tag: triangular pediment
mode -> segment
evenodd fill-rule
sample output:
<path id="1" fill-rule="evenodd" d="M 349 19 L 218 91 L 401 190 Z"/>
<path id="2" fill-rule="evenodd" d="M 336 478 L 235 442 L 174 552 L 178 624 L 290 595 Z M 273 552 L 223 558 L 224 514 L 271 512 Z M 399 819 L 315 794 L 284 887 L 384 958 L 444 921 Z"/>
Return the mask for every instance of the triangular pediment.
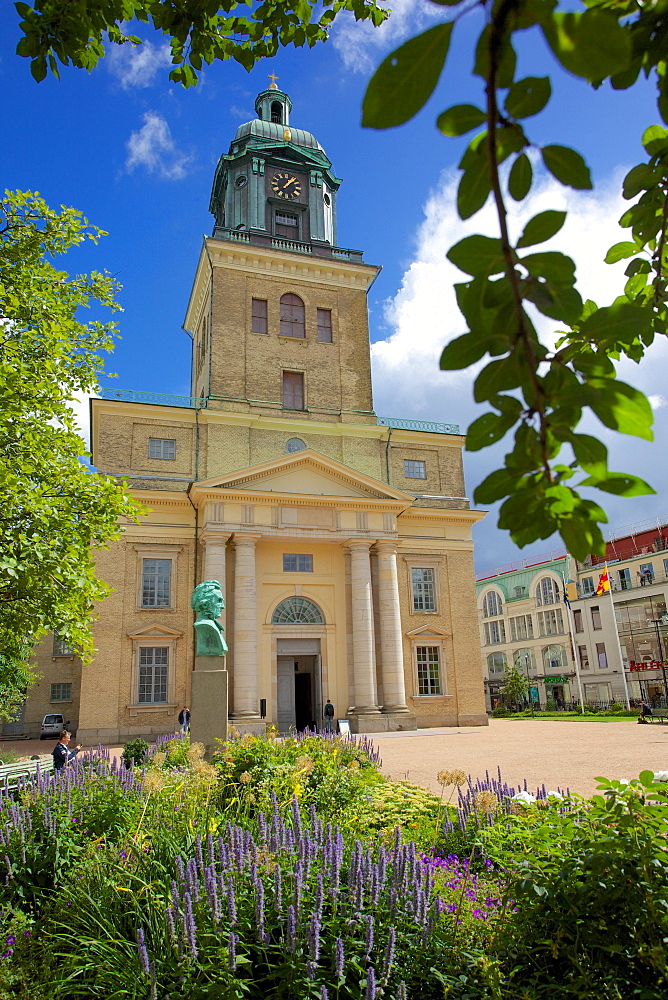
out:
<path id="1" fill-rule="evenodd" d="M 125 633 L 130 639 L 157 638 L 170 639 L 179 638 L 183 636 L 183 632 L 158 623 L 152 623 L 132 632 Z"/>
<path id="2" fill-rule="evenodd" d="M 409 631 L 405 634 L 410 637 L 428 637 L 432 636 L 436 638 L 448 637 L 452 634 L 436 626 L 428 624 Z"/>
<path id="3" fill-rule="evenodd" d="M 315 497 L 330 496 L 391 501 L 412 505 L 413 497 L 310 449 L 305 449 L 295 454 L 196 483 L 194 489 L 272 493 Z"/>

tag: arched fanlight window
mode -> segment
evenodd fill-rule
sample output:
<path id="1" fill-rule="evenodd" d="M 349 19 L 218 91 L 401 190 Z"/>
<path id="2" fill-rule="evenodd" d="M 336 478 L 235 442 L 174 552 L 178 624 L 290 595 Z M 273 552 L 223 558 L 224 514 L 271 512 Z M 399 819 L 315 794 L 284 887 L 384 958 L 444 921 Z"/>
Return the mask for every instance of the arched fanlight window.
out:
<path id="1" fill-rule="evenodd" d="M 529 648 L 521 648 L 523 649 L 516 650 L 513 656 L 515 666 L 524 672 L 536 673 L 536 663 L 535 654 L 533 650 Z"/>
<path id="2" fill-rule="evenodd" d="M 549 674 L 560 671 L 568 667 L 568 659 L 565 647 L 561 645 L 551 645 L 543 649 L 543 667 L 545 672 Z"/>
<path id="3" fill-rule="evenodd" d="M 280 602 L 273 612 L 271 620 L 272 624 L 324 624 L 324 618 L 320 609 L 314 602 L 306 598 L 297 596 L 287 598 Z"/>
<path id="4" fill-rule="evenodd" d="M 271 123 L 283 124 L 283 109 L 281 103 L 277 101 L 273 101 L 271 105 Z"/>
<path id="5" fill-rule="evenodd" d="M 503 611 L 502 603 L 500 595 L 495 591 L 489 591 L 485 596 L 483 603 L 483 617 L 492 617 L 501 615 Z"/>
<path id="6" fill-rule="evenodd" d="M 506 654 L 497 652 L 488 655 L 487 659 L 488 673 L 490 677 L 496 676 L 497 677 L 505 674 L 507 665 Z"/>
<path id="7" fill-rule="evenodd" d="M 285 336 L 304 338 L 305 334 L 305 315 L 304 304 L 301 298 L 294 294 L 289 293 L 282 296 L 280 300 L 280 335 Z"/>
<path id="8" fill-rule="evenodd" d="M 559 593 L 559 589 L 556 582 L 551 577 L 545 577 L 540 580 L 536 589 L 536 601 L 538 606 L 545 606 L 559 603 L 560 598 Z"/>

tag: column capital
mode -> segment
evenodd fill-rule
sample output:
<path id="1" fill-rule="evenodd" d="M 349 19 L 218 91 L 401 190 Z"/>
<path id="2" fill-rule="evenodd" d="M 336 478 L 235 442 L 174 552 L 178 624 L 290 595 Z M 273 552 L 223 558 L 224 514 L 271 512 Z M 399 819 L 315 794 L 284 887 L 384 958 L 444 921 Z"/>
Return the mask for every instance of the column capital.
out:
<path id="1" fill-rule="evenodd" d="M 352 538 L 343 542 L 344 546 L 352 551 L 357 550 L 364 550 L 369 551 L 374 542 L 373 540 L 361 538 Z"/>
<path id="2" fill-rule="evenodd" d="M 377 539 L 374 546 L 377 552 L 380 552 L 392 554 L 396 554 L 401 543 L 401 540 L 397 539 Z"/>
<path id="3" fill-rule="evenodd" d="M 262 534 L 239 532 L 234 532 L 233 539 L 233 544 L 238 547 L 242 545 L 255 546 L 256 542 L 262 538 Z"/>
<path id="4" fill-rule="evenodd" d="M 202 531 L 199 537 L 200 542 L 206 546 L 218 544 L 225 545 L 229 541 L 232 536 L 232 532 L 220 531 L 209 528 Z"/>

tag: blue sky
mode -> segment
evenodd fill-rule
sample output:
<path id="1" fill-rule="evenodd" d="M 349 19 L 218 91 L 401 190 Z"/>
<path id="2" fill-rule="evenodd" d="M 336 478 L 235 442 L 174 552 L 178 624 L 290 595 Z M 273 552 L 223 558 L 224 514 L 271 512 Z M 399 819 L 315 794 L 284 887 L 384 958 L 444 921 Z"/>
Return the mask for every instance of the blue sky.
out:
<path id="1" fill-rule="evenodd" d="M 63 68 L 61 80 L 32 81 L 28 61 L 15 56 L 19 20 L 8 2 L 0 7 L 0 89 L 4 114 L 0 156 L 2 187 L 38 190 L 51 205 L 73 205 L 110 234 L 99 243 L 71 254 L 64 265 L 71 271 L 108 270 L 122 282 L 121 340 L 108 365 L 117 387 L 181 394 L 189 393 L 190 342 L 181 328 L 202 236 L 212 231 L 208 205 L 214 169 L 239 124 L 254 117 L 254 99 L 273 71 L 293 101 L 292 123 L 315 133 L 343 181 L 338 200 L 339 245 L 364 250 L 367 261 L 384 267 L 369 298 L 376 412 L 380 415 L 458 422 L 464 428 L 477 414 L 471 399 L 472 375 L 439 373 L 436 360 L 444 343 L 465 331 L 450 289 L 460 275 L 445 260 L 446 249 L 466 232 L 495 232 L 490 208 L 462 226 L 452 206 L 457 164 L 466 140 L 447 140 L 434 129 L 438 113 L 452 104 L 481 101 L 481 82 L 469 74 L 478 15 L 457 25 L 447 68 L 432 99 L 416 119 L 402 128 L 379 132 L 360 128 L 361 104 L 369 74 L 388 51 L 448 12 L 424 0 L 398 0 L 387 24 L 380 31 L 342 18 L 328 43 L 313 50 L 285 50 L 249 74 L 233 63 L 206 68 L 199 87 L 186 91 L 168 81 L 168 61 L 161 36 L 148 36 L 144 51 L 116 50 L 91 73 Z M 598 189 L 591 195 L 574 195 L 539 177 L 529 210 L 566 206 L 573 214 L 561 244 L 577 259 L 580 291 L 603 304 L 616 294 L 619 270 L 600 263 L 607 247 L 625 236 L 614 225 L 623 208 L 618 194 L 622 173 L 641 158 L 640 138 L 644 127 L 658 120 L 652 87 L 642 82 L 629 92 L 595 91 L 559 70 L 539 35 L 525 35 L 519 64 L 523 75 L 552 75 L 554 98 L 546 111 L 527 123 L 533 140 L 574 145 L 586 156 Z M 666 350 L 661 345 L 640 368 L 628 364 L 622 374 L 650 394 L 656 409 L 657 443 L 651 445 L 604 432 L 613 468 L 646 476 L 660 495 L 626 502 L 610 497 L 608 507 L 613 527 L 663 515 L 667 413 L 664 397 Z M 477 530 L 476 564 L 481 571 L 522 557 L 489 516 Z M 464 458 L 468 492 L 502 460 L 503 445 Z M 533 547 L 533 553 L 561 548 L 556 537 Z M 517 231 L 527 210 L 513 224 Z"/>

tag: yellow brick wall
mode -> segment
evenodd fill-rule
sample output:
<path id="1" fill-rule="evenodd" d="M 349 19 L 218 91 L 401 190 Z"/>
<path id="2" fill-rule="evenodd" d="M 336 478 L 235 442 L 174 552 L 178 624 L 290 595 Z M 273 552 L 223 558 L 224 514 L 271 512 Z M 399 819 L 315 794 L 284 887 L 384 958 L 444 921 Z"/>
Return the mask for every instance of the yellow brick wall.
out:
<path id="1" fill-rule="evenodd" d="M 41 722 L 46 714 L 63 713 L 65 721 L 73 731 L 77 730 L 79 715 L 80 687 L 82 667 L 78 657 L 54 656 L 53 635 L 49 634 L 37 647 L 31 661 L 37 679 L 29 689 L 24 712 L 24 731 L 34 737 L 39 736 Z M 50 702 L 51 684 L 72 683 L 72 699 L 68 702 Z"/>

